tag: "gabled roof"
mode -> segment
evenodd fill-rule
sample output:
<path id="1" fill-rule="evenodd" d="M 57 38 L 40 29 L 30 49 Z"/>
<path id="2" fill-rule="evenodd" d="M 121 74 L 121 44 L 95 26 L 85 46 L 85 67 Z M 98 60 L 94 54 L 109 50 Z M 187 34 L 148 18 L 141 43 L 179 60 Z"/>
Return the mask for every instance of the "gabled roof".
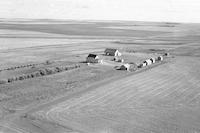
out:
<path id="1" fill-rule="evenodd" d="M 88 57 L 90 57 L 95 58 L 99 56 L 95 54 L 94 54 L 89 54 Z"/>
<path id="2" fill-rule="evenodd" d="M 114 53 L 118 50 L 117 49 L 107 48 L 107 50 L 106 48 L 104 52 L 106 53 L 110 53 L 110 52 Z"/>

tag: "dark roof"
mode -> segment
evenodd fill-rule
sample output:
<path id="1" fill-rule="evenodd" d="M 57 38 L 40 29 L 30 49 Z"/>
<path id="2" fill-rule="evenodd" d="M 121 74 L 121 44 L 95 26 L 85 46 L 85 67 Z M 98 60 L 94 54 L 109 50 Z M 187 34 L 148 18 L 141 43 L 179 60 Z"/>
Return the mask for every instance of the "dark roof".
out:
<path id="1" fill-rule="evenodd" d="M 118 49 L 107 48 L 106 50 L 105 48 L 105 53 L 112 52 L 114 52 L 114 54 L 117 50 Z"/>
<path id="2" fill-rule="evenodd" d="M 96 58 L 98 56 L 94 54 L 89 54 L 88 57 Z"/>

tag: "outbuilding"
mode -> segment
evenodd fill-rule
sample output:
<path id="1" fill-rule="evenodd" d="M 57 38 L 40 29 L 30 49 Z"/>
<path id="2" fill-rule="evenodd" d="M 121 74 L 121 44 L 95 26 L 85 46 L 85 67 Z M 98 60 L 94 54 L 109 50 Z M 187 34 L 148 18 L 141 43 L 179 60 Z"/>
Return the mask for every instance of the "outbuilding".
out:
<path id="1" fill-rule="evenodd" d="M 152 58 L 150 59 L 152 63 L 155 63 L 155 58 Z"/>
<path id="2" fill-rule="evenodd" d="M 156 59 L 159 61 L 163 61 L 163 56 L 160 56 Z"/>
<path id="3" fill-rule="evenodd" d="M 99 62 L 99 58 L 98 55 L 94 54 L 89 54 L 86 59 L 86 62 L 89 63 L 98 63 Z"/>
<path id="4" fill-rule="evenodd" d="M 142 63 L 142 67 L 144 67 L 148 65 L 146 63 Z"/>
<path id="5" fill-rule="evenodd" d="M 105 49 L 104 53 L 106 54 L 104 55 L 113 56 L 121 56 L 122 54 L 118 51 L 120 50 L 108 48 L 106 49 Z"/>
<path id="6" fill-rule="evenodd" d="M 120 70 L 125 70 L 129 71 L 130 69 L 130 64 L 123 64 L 122 66 L 121 64 Z"/>

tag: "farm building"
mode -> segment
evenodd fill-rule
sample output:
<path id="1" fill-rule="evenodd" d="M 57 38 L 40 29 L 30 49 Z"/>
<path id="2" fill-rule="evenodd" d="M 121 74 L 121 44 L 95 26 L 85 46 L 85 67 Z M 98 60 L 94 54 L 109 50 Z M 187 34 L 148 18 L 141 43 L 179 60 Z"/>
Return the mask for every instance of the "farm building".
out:
<path id="1" fill-rule="evenodd" d="M 146 66 L 153 64 L 151 63 L 153 62 L 149 59 L 143 62 L 144 63 L 146 64 Z"/>
<path id="2" fill-rule="evenodd" d="M 98 55 L 94 54 L 89 54 L 86 59 L 86 62 L 89 63 L 98 63 L 99 62 L 99 58 Z"/>
<path id="3" fill-rule="evenodd" d="M 152 58 L 150 59 L 152 63 L 155 63 L 155 58 Z"/>
<path id="4" fill-rule="evenodd" d="M 122 66 L 121 64 L 120 70 L 125 70 L 129 71 L 130 67 L 130 64 L 123 64 Z"/>
<path id="5" fill-rule="evenodd" d="M 104 51 L 105 55 L 112 56 L 121 56 L 122 54 L 118 51 L 120 50 L 108 48 Z"/>
<path id="6" fill-rule="evenodd" d="M 148 65 L 146 63 L 142 63 L 142 67 L 144 67 Z"/>
<path id="7" fill-rule="evenodd" d="M 157 59 L 158 61 L 162 61 L 163 60 L 163 56 L 159 56 Z"/>

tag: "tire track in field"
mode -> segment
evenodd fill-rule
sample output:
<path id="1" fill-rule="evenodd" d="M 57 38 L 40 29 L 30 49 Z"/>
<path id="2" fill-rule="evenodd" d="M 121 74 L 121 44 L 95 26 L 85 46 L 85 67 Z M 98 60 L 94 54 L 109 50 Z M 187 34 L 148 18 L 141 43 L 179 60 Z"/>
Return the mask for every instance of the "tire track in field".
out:
<path id="1" fill-rule="evenodd" d="M 182 75 L 182 71 L 178 69 L 171 71 L 171 75 L 169 70 L 163 70 L 162 71 L 163 67 L 159 67 L 159 68 L 126 78 L 122 80 L 116 81 L 106 85 L 104 85 L 93 91 L 79 97 L 67 101 L 57 105 L 48 111 L 42 113 L 42 115 L 51 121 L 54 121 L 63 124 L 67 124 L 80 129 L 84 131 L 95 131 L 103 126 L 109 127 L 113 124 L 117 126 L 123 125 L 123 123 L 128 124 L 125 127 L 131 131 L 135 130 L 139 132 L 161 132 L 165 131 L 166 133 L 177 132 L 196 132 L 200 131 L 200 122 L 198 118 L 200 118 L 200 114 L 196 110 L 188 108 L 186 104 L 178 104 L 181 102 L 185 102 L 189 103 L 198 97 L 199 92 L 198 87 L 200 84 L 199 80 L 194 80 L 192 87 L 187 81 L 187 78 Z M 162 101 L 167 101 L 166 105 L 162 105 Z M 114 127 L 113 128 L 116 132 L 119 130 Z M 170 75 L 161 76 L 162 74 L 166 74 L 166 73 Z M 93 129 L 93 125 L 96 125 L 96 129 Z M 192 110 L 193 114 L 189 114 Z M 182 123 L 181 119 L 185 120 Z M 184 117 L 177 117 L 182 115 Z M 105 125 L 99 123 L 106 123 Z M 163 73 L 159 73 L 160 70 Z M 135 105 L 133 103 L 139 103 Z M 109 110 L 110 107 L 113 110 Z M 123 128 L 121 126 L 120 130 Z M 193 85 L 197 84 L 197 86 Z"/>

